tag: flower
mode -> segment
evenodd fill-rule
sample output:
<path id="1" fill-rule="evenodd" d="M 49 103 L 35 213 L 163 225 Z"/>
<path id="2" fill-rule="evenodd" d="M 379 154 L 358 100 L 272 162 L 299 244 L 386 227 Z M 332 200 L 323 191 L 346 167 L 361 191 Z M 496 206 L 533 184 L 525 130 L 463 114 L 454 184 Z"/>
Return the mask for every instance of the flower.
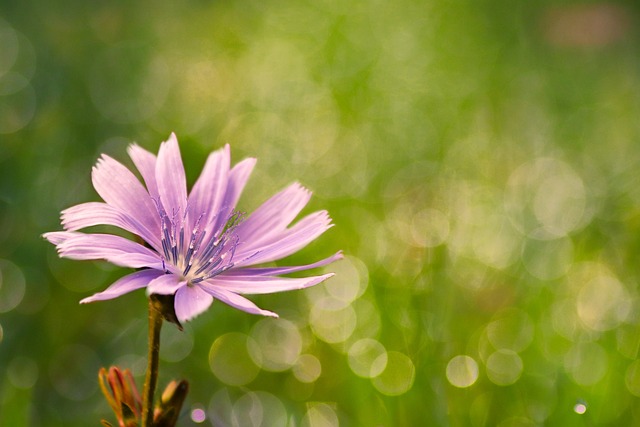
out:
<path id="1" fill-rule="evenodd" d="M 143 179 L 145 185 L 126 167 L 104 153 L 92 170 L 93 187 L 105 202 L 90 202 L 77 205 L 62 211 L 61 220 L 64 231 L 44 233 L 44 238 L 56 245 L 59 256 L 79 260 L 105 260 L 119 266 L 140 269 L 119 279 L 105 290 L 83 299 L 81 303 L 112 299 L 145 286 L 147 294 L 173 295 L 175 315 L 180 322 L 189 320 L 206 310 L 216 299 L 245 312 L 277 317 L 275 313 L 261 309 L 242 294 L 263 294 L 305 288 L 318 284 L 334 274 L 327 274 L 302 278 L 286 278 L 278 276 L 323 266 L 343 257 L 341 252 L 309 265 L 285 267 L 252 267 L 256 265 L 279 260 L 300 250 L 333 225 L 327 211 L 314 212 L 290 225 L 310 199 L 311 192 L 297 183 L 292 184 L 269 199 L 248 216 L 236 210 L 236 204 L 256 162 L 252 157 L 230 167 L 230 145 L 210 154 L 201 174 L 188 195 L 185 173 L 176 136 L 172 134 L 161 146 L 157 156 L 134 144 L 128 147 L 128 153 Z M 76 231 L 94 225 L 116 226 L 140 237 L 147 245 L 113 234 L 87 234 Z"/>

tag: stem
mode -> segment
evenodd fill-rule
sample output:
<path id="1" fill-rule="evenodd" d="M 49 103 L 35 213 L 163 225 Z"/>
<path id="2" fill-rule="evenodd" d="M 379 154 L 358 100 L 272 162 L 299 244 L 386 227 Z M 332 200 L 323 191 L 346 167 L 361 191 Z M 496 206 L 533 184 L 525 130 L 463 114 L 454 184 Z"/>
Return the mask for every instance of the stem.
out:
<path id="1" fill-rule="evenodd" d="M 142 427 L 153 427 L 153 411 L 154 395 L 158 377 L 159 354 L 160 344 L 160 334 L 163 318 L 161 312 L 155 307 L 151 297 L 149 300 L 149 331 L 148 362 L 143 392 Z"/>

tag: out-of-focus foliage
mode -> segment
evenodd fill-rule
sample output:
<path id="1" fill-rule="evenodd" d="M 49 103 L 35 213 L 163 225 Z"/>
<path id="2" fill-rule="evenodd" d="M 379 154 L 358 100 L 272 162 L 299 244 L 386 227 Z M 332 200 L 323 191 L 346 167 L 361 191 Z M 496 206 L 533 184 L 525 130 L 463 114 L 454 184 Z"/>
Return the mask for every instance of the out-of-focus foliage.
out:
<path id="1" fill-rule="evenodd" d="M 0 426 L 88 426 L 110 414 L 97 386 L 98 368 L 115 364 L 132 370 L 140 382 L 146 362 L 146 302 L 142 291 L 111 301 L 79 307 L 78 302 L 126 273 L 104 263 L 61 260 L 39 234 L 59 228 L 58 211 L 76 203 L 99 199 L 91 187 L 90 167 L 101 152 L 128 163 L 124 148 L 133 140 L 153 151 L 173 130 L 178 134 L 191 183 L 197 176 L 208 152 L 230 142 L 235 160 L 254 155 L 260 160 L 239 206 L 248 212 L 286 184 L 298 179 L 315 192 L 310 209 L 328 208 L 338 225 L 289 262 L 306 262 L 344 248 L 347 259 L 328 268 L 339 274 L 322 286 L 302 291 L 254 298 L 262 307 L 281 313 L 279 320 L 257 318 L 219 304 L 187 325 L 183 333 L 168 323 L 163 329 L 161 386 L 173 378 L 188 378 L 192 384 L 180 425 L 249 426 L 418 426 L 639 425 L 640 276 L 640 101 L 639 18 L 633 2 L 533 2 L 452 0 L 332 1 L 47 2 L 29 0 L 0 3 Z"/>

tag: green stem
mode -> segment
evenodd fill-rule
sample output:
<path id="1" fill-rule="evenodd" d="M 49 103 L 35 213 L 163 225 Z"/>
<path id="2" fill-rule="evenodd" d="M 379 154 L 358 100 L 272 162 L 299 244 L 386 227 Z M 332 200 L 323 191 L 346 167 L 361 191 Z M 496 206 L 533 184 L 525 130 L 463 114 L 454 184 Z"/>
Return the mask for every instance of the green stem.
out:
<path id="1" fill-rule="evenodd" d="M 142 427 L 153 427 L 154 395 L 158 377 L 159 354 L 160 344 L 160 334 L 163 318 L 161 312 L 155 307 L 151 297 L 149 300 L 149 328 L 148 361 L 143 393 Z"/>

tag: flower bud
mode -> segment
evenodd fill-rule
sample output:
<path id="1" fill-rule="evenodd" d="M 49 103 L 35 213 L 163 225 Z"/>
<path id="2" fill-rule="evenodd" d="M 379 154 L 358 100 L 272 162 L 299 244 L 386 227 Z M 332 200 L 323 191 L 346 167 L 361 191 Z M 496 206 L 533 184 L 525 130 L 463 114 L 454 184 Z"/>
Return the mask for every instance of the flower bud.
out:
<path id="1" fill-rule="evenodd" d="M 102 391 L 115 414 L 118 421 L 119 427 L 137 427 L 142 408 L 141 399 L 135 384 L 134 378 L 128 369 L 122 370 L 119 367 L 111 366 L 108 371 L 102 367 L 99 372 L 99 382 Z M 108 426 L 111 424 L 103 420 L 103 425 Z"/>
<path id="2" fill-rule="evenodd" d="M 184 380 L 178 381 L 172 380 L 167 386 L 163 392 L 159 403 L 154 410 L 154 427 L 173 427 L 176 425 L 180 412 L 188 391 L 188 382 Z"/>

